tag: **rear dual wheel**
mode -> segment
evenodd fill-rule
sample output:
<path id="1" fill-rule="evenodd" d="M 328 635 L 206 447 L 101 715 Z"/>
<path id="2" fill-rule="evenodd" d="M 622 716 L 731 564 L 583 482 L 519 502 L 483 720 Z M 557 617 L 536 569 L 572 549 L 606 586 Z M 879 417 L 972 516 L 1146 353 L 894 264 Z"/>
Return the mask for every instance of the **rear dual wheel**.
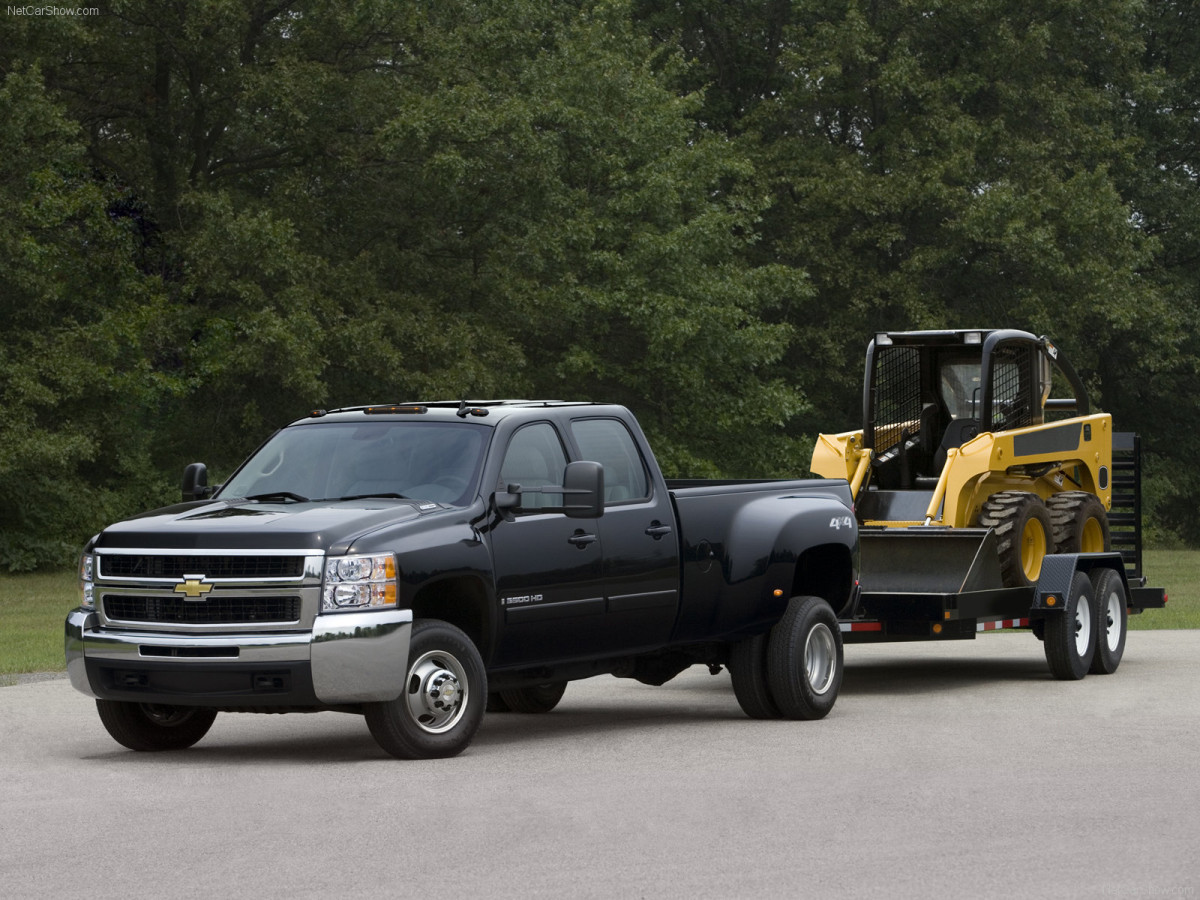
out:
<path id="1" fill-rule="evenodd" d="M 829 604 L 820 597 L 793 597 L 780 621 L 769 632 L 740 642 L 732 647 L 730 663 L 735 695 L 746 714 L 753 718 L 819 719 L 828 714 L 835 704 L 843 676 L 843 646 L 836 616 Z"/>

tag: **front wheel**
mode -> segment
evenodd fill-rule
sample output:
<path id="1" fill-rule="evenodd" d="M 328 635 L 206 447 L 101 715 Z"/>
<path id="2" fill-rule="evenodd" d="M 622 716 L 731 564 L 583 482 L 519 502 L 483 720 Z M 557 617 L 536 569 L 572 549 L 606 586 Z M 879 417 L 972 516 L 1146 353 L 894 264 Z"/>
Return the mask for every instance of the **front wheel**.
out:
<path id="1" fill-rule="evenodd" d="M 186 749 L 199 741 L 209 730 L 217 715 L 215 710 L 201 708 L 102 700 L 96 700 L 97 708 L 102 723 L 110 735 L 120 744 L 134 751 L 162 751 Z"/>
<path id="2" fill-rule="evenodd" d="M 384 750 L 397 758 L 412 759 L 442 758 L 457 755 L 469 745 L 482 720 L 487 700 L 486 674 L 480 654 L 470 639 L 460 629 L 443 621 L 428 619 L 414 623 L 410 640 L 408 673 L 403 693 L 394 700 L 366 705 L 365 718 L 371 734 Z"/>
<path id="3" fill-rule="evenodd" d="M 790 719 L 819 719 L 828 714 L 835 704 L 843 674 L 843 644 L 837 618 L 829 604 L 820 597 L 793 597 L 782 618 L 772 629 L 767 652 L 767 678 L 771 696 L 783 717 Z"/>
<path id="4" fill-rule="evenodd" d="M 1091 667 L 1096 649 L 1096 631 L 1093 605 L 1095 597 L 1090 579 L 1083 572 L 1074 572 L 1071 587 L 1062 611 L 1051 615 L 1045 619 L 1044 649 L 1049 667 L 1054 677 L 1060 680 L 1079 680 L 1085 677 Z"/>

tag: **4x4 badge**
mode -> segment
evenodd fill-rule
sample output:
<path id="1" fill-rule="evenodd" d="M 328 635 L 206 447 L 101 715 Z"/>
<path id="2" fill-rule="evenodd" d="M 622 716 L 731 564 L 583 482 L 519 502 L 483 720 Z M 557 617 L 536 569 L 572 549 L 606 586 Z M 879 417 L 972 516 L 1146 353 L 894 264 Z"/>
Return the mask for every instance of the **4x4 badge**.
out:
<path id="1" fill-rule="evenodd" d="M 207 582 L 204 575 L 199 574 L 195 575 L 184 575 L 184 581 L 174 587 L 174 592 L 184 594 L 186 599 L 197 599 L 212 590 L 214 586 L 211 582 Z"/>

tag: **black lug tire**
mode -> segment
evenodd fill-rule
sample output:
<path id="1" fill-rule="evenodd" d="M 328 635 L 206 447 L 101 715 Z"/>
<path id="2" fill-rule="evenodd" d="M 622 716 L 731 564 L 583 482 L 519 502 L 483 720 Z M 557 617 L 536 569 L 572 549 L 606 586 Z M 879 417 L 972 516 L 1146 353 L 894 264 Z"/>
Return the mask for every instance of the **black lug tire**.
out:
<path id="1" fill-rule="evenodd" d="M 1053 613 L 1045 618 L 1045 633 L 1044 648 L 1048 665 L 1054 677 L 1060 680 L 1079 680 L 1085 677 L 1091 667 L 1096 649 L 1096 617 L 1094 609 L 1095 597 L 1091 581 L 1083 572 L 1076 572 L 1073 577 L 1071 588 L 1061 612 Z"/>
<path id="2" fill-rule="evenodd" d="M 1111 674 L 1116 671 L 1122 659 L 1126 641 L 1128 600 L 1121 575 L 1113 569 L 1099 568 L 1091 573 L 1094 595 L 1096 642 L 1096 651 L 1089 669 L 1091 674 Z"/>
<path id="3" fill-rule="evenodd" d="M 828 603 L 821 597 L 792 597 L 782 618 L 771 631 L 767 653 L 767 677 L 770 693 L 782 716 L 788 719 L 820 719 L 829 713 L 835 704 L 843 676 L 843 643 L 836 615 Z"/>
<path id="4" fill-rule="evenodd" d="M 729 669 L 736 699 L 747 716 L 756 719 L 778 719 L 781 714 L 770 692 L 767 675 L 767 651 L 770 634 L 764 633 L 734 643 L 730 649 Z"/>
<path id="5" fill-rule="evenodd" d="M 441 620 L 425 619 L 414 622 L 410 642 L 408 672 L 404 692 L 396 700 L 365 704 L 364 715 L 370 732 L 382 749 L 393 756 L 404 759 L 425 759 L 451 757 L 462 752 L 472 740 L 483 718 L 488 696 L 486 672 L 478 650 L 468 636 L 455 626 Z M 440 694 L 441 687 L 454 687 L 449 695 Z"/>
<path id="6" fill-rule="evenodd" d="M 1053 528 L 1048 508 L 1037 494 L 1019 491 L 1005 491 L 993 495 L 983 503 L 979 517 L 979 524 L 993 529 L 997 539 L 997 549 L 1003 583 L 1010 587 L 1025 587 L 1036 584 L 1045 555 L 1054 552 Z"/>
<path id="7" fill-rule="evenodd" d="M 499 692 L 494 691 L 488 693 L 486 705 L 486 713 L 502 713 L 511 712 L 511 709 L 504 700 Z"/>
<path id="8" fill-rule="evenodd" d="M 564 680 L 520 688 L 499 691 L 501 700 L 512 713 L 541 714 L 550 712 L 556 707 L 564 695 L 567 684 Z"/>
<path id="9" fill-rule="evenodd" d="M 191 707 L 183 707 L 104 700 L 96 700 L 97 708 L 102 723 L 114 740 L 132 750 L 149 752 L 187 749 L 207 735 L 217 715 L 216 710 Z"/>
<path id="10" fill-rule="evenodd" d="M 1111 549 L 1110 528 L 1106 512 L 1099 498 L 1092 494 L 1080 491 L 1072 491 L 1054 495 L 1046 501 L 1051 516 L 1055 553 L 1105 552 Z"/>

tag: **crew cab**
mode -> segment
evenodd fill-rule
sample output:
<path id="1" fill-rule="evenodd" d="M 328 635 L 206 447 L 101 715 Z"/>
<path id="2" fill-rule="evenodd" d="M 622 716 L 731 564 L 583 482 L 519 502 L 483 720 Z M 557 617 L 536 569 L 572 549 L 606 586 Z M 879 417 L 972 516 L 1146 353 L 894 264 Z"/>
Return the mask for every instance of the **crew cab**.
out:
<path id="1" fill-rule="evenodd" d="M 618 405 L 548 401 L 388 403 L 313 413 L 278 430 L 220 486 L 209 486 L 205 465 L 188 465 L 183 478 L 184 502 L 110 525 L 88 542 L 80 562 L 80 604 L 66 619 L 66 663 L 73 687 L 96 700 L 101 721 L 114 739 L 133 750 L 183 749 L 204 737 L 219 711 L 266 712 L 336 710 L 362 714 L 379 746 L 397 758 L 454 756 L 468 746 L 486 711 L 548 712 L 571 680 L 611 673 L 659 686 L 693 664 L 729 668 L 737 701 L 752 718 L 820 719 L 833 707 L 842 678 L 842 641 L 837 617 L 850 615 L 856 599 L 857 534 L 845 480 L 731 481 L 666 480 L 633 414 Z"/>

